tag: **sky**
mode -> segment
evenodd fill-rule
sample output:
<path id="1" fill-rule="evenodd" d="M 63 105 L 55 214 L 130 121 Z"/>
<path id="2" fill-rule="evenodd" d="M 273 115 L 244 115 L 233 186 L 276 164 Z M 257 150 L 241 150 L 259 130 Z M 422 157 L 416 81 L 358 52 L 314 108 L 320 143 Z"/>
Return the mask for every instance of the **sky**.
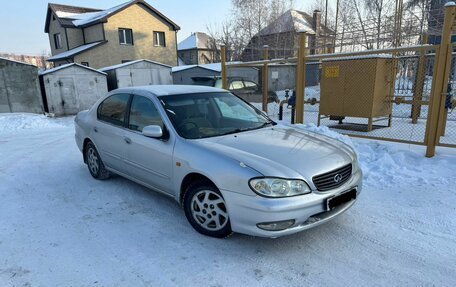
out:
<path id="1" fill-rule="evenodd" d="M 45 34 L 44 29 L 48 0 L 0 0 L 1 7 L 0 14 L 0 35 L 2 35 L 0 42 L 0 52 L 14 53 L 19 54 L 40 54 L 44 51 L 49 51 L 49 42 L 47 34 Z M 178 24 L 182 28 L 178 33 L 178 42 L 189 36 L 192 32 L 205 31 L 207 26 L 222 22 L 224 18 L 228 16 L 230 9 L 231 0 L 147 0 L 147 2 Z M 52 0 L 51 2 L 70 5 L 106 9 L 128 1 L 126 0 Z M 301 8 L 311 1 L 303 0 L 297 0 L 297 9 Z"/>

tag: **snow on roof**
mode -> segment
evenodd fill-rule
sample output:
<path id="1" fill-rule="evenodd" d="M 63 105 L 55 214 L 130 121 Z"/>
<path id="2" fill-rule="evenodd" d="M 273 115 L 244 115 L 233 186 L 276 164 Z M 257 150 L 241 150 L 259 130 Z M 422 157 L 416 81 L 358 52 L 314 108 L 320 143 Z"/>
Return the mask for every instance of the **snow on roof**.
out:
<path id="1" fill-rule="evenodd" d="M 138 60 L 132 61 L 115 65 L 106 67 L 100 69 L 100 71 L 107 71 L 116 69 L 134 64 L 141 62 L 148 62 L 153 64 L 160 65 L 165 67 L 172 68 L 171 66 L 158 62 L 153 61 L 145 59 L 140 59 Z"/>
<path id="2" fill-rule="evenodd" d="M 292 32 L 297 32 L 301 30 L 305 30 L 311 33 L 315 33 L 315 32 L 312 26 L 312 17 L 304 12 L 299 11 L 290 9 L 280 16 L 274 21 L 266 27 L 260 31 L 259 35 L 267 35 L 281 33 L 289 32 L 294 31 Z"/>
<path id="3" fill-rule="evenodd" d="M 111 14 L 115 13 L 119 10 L 120 10 L 129 5 L 136 0 L 132 0 L 127 2 L 108 9 L 97 12 L 92 12 L 80 14 L 77 16 L 76 20 L 73 21 L 73 23 L 76 27 L 83 26 L 102 19 L 110 15 Z"/>
<path id="4" fill-rule="evenodd" d="M 210 45 L 209 45 L 211 41 L 212 40 L 210 36 L 202 32 L 195 32 L 197 33 L 193 33 L 188 37 L 182 41 L 178 44 L 178 50 L 201 49 L 210 49 Z"/>
<path id="5" fill-rule="evenodd" d="M 107 42 L 105 41 L 99 41 L 97 42 L 96 42 L 84 45 L 78 47 L 64 52 L 53 56 L 47 59 L 47 61 L 55 61 L 64 59 L 71 58 L 75 55 L 81 53 L 85 51 L 93 48 L 101 44 L 103 44 Z"/>
<path id="6" fill-rule="evenodd" d="M 323 59 L 322 62 L 339 61 L 346 60 L 350 60 L 369 59 L 376 59 L 380 58 L 387 59 L 391 59 L 394 57 L 390 54 L 373 54 L 369 55 L 351 56 L 342 57 L 332 58 Z"/>
<path id="7" fill-rule="evenodd" d="M 190 69 L 193 68 L 198 67 L 209 70 L 217 72 L 221 72 L 221 63 L 214 63 L 210 64 L 195 65 L 191 65 L 177 66 L 172 68 L 172 73 Z"/>
<path id="8" fill-rule="evenodd" d="M 221 72 L 222 68 L 221 67 L 221 63 L 209 63 L 211 64 L 193 65 L 186 65 L 173 67 L 172 70 L 173 73 L 178 72 L 185 70 L 187 70 L 193 68 L 198 67 L 216 72 Z M 233 64 L 242 63 L 238 61 L 234 61 L 232 62 L 227 62 L 227 64 Z M 250 68 L 255 69 L 257 68 L 252 67 L 248 67 Z"/>
<path id="9" fill-rule="evenodd" d="M 18 64 L 26 65 L 34 67 L 38 67 L 37 66 L 27 63 L 14 60 L 2 57 L 0 57 L 0 61 L 1 60 L 12 62 Z"/>
<path id="10" fill-rule="evenodd" d="M 303 12 L 295 10 L 290 10 L 290 14 L 291 14 L 293 21 L 294 29 L 296 32 L 307 31 L 305 32 L 315 33 L 315 30 L 313 29 L 312 22 L 312 17 L 309 15 Z"/>
<path id="11" fill-rule="evenodd" d="M 190 69 L 196 67 L 198 67 L 198 65 L 182 65 L 178 66 L 172 67 L 172 73 Z"/>
<path id="12" fill-rule="evenodd" d="M 56 10 L 56 15 L 60 18 L 72 19 L 77 20 L 86 19 L 89 17 L 94 16 L 99 13 L 100 13 L 99 11 L 91 12 L 79 13 L 75 12 L 57 11 Z"/>
<path id="13" fill-rule="evenodd" d="M 260 35 L 266 35 L 282 33 L 291 32 L 296 32 L 305 31 L 310 34 L 315 34 L 315 31 L 313 27 L 313 17 L 310 15 L 302 11 L 291 9 L 280 16 L 274 21 L 266 27 L 259 32 Z M 327 33 L 334 33 L 332 31 L 321 24 L 321 29 Z"/>
<path id="14" fill-rule="evenodd" d="M 42 75 L 53 73 L 60 70 L 65 69 L 72 66 L 77 66 L 81 68 L 82 68 L 105 75 L 107 75 L 107 74 L 101 71 L 85 66 L 81 65 L 77 63 L 70 63 L 68 64 L 62 65 L 58 67 L 40 72 L 39 74 Z"/>

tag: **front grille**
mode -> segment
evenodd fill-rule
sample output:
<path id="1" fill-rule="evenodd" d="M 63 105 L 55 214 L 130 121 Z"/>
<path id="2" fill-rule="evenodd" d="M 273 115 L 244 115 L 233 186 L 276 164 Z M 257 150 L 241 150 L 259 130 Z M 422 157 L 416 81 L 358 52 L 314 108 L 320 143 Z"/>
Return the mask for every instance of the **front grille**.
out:
<path id="1" fill-rule="evenodd" d="M 325 191 L 333 189 L 338 187 L 342 185 L 351 177 L 352 171 L 352 165 L 348 163 L 348 165 L 332 171 L 313 177 L 312 179 L 318 191 Z M 337 175 L 339 175 L 337 179 L 336 178 Z"/>

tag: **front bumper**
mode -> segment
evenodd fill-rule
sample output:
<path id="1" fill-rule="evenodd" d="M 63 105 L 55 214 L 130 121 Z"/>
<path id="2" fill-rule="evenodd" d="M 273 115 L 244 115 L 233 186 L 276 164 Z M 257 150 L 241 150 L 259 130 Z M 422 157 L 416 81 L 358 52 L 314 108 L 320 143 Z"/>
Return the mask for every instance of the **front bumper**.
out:
<path id="1" fill-rule="evenodd" d="M 253 196 L 222 190 L 230 217 L 232 230 L 236 232 L 255 236 L 266 237 L 278 237 L 291 234 L 314 227 L 326 222 L 348 210 L 355 203 L 355 199 L 349 202 L 341 205 L 330 211 L 326 211 L 326 200 L 331 197 L 352 189 L 356 189 L 358 196 L 362 189 L 362 172 L 359 170 L 352 175 L 351 179 L 339 188 L 325 192 L 319 192 L 315 191 L 305 195 L 286 198 L 267 198 L 259 196 Z M 261 229 L 257 227 L 257 223 L 282 221 L 294 219 L 295 221 L 294 225 L 287 229 L 279 231 L 269 231 Z"/>

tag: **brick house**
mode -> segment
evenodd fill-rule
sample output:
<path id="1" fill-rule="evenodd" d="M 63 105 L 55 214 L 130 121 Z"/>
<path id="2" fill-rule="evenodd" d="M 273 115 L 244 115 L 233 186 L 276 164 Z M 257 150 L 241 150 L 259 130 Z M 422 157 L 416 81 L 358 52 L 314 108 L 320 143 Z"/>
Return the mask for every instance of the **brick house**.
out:
<path id="1" fill-rule="evenodd" d="M 297 56 L 298 47 L 299 31 L 304 30 L 308 33 L 307 44 L 310 48 L 308 53 L 313 54 L 332 53 L 334 49 L 333 47 L 334 31 L 330 29 L 321 23 L 321 11 L 315 10 L 312 16 L 302 11 L 290 9 L 280 16 L 251 39 L 249 43 L 242 53 L 241 57 L 243 61 L 258 60 L 262 58 L 263 45 L 269 45 L 269 58 L 285 58 Z"/>
<path id="2" fill-rule="evenodd" d="M 178 44 L 178 56 L 181 61 L 183 65 L 194 65 L 207 64 L 221 61 L 220 60 L 220 54 L 217 48 L 215 39 L 206 34 L 202 32 L 197 32 L 192 34 Z"/>
<path id="3" fill-rule="evenodd" d="M 73 62 L 96 68 L 100 68 L 140 59 L 147 59 L 173 66 L 177 64 L 177 33 L 180 27 L 164 15 L 143 0 L 133 0 L 105 10 L 64 5 L 50 3 L 48 7 L 45 28 L 45 32 L 49 37 L 52 56 L 46 60 L 56 63 L 55 66 Z"/>

